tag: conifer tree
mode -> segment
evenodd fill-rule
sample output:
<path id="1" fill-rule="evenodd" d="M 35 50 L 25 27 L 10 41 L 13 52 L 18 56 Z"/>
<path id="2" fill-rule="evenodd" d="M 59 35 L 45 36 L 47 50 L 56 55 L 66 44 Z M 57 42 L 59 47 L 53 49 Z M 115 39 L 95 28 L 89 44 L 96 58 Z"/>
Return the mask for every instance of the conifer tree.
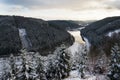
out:
<path id="1" fill-rule="evenodd" d="M 46 75 L 48 80 L 60 80 L 68 76 L 69 76 L 70 67 L 69 62 L 70 57 L 68 53 L 66 52 L 65 51 L 65 47 L 60 47 L 55 50 L 53 58 L 49 60 L 49 66 L 48 64 L 47 74 Z"/>
<path id="2" fill-rule="evenodd" d="M 43 63 L 38 54 L 37 60 L 37 64 L 38 64 L 36 68 L 36 72 L 38 76 L 37 79 L 38 80 L 46 80 L 46 78 L 44 68 Z"/>
<path id="3" fill-rule="evenodd" d="M 78 68 L 79 76 L 82 78 L 86 77 L 85 76 L 85 70 L 86 70 L 88 66 L 86 66 L 87 64 L 88 59 L 88 55 L 86 50 L 86 46 L 85 45 L 81 45 L 78 49 L 79 49 L 79 52 L 75 54 L 75 59 L 74 57 L 75 61 L 75 65 L 76 64 L 75 66 Z"/>
<path id="4" fill-rule="evenodd" d="M 21 56 L 22 60 L 22 64 L 21 67 L 22 65 L 21 69 L 18 74 L 17 79 L 18 80 L 32 80 L 30 76 L 31 67 L 29 65 L 29 61 L 27 59 L 27 51 L 25 50 L 20 51 L 22 52 Z"/>
<path id="5" fill-rule="evenodd" d="M 120 80 L 120 44 L 118 43 L 117 43 L 112 47 L 111 52 L 111 56 L 110 63 L 110 67 L 108 76 L 109 76 L 111 80 Z"/>
<path id="6" fill-rule="evenodd" d="M 2 64 L 3 68 L 1 80 L 9 80 L 10 78 L 10 74 L 7 64 L 6 66 L 6 61 L 2 61 L 4 62 Z"/>
<path id="7" fill-rule="evenodd" d="M 15 56 L 14 58 L 13 54 L 11 54 L 9 59 L 10 71 L 10 80 L 16 80 L 17 71 L 17 67 L 15 63 Z"/>

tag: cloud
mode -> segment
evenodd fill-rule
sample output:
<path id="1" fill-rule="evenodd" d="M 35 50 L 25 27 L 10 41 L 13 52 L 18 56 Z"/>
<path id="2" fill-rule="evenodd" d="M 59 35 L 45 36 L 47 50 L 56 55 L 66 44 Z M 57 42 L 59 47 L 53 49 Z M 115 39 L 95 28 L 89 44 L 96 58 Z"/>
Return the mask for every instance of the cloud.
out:
<path id="1" fill-rule="evenodd" d="M 100 19 L 109 16 L 119 16 L 120 14 L 120 4 L 119 6 L 120 1 L 118 0 L 0 0 L 0 14 L 9 15 L 18 15 L 32 17 L 41 18 L 46 20 L 50 19 L 54 20 L 55 19 L 60 19 L 81 20 L 96 19 Z"/>
<path id="2" fill-rule="evenodd" d="M 106 4 L 107 4 L 116 8 L 120 9 L 120 0 L 110 0 L 108 3 L 106 0 Z"/>
<path id="3" fill-rule="evenodd" d="M 24 7 L 20 5 L 9 5 L 0 3 L 0 15 L 21 15 L 21 13 L 27 13 L 25 12 L 29 11 L 29 9 Z M 24 16 L 24 15 L 23 14 L 23 16 Z"/>
<path id="4" fill-rule="evenodd" d="M 29 6 L 27 7 L 37 5 L 41 3 L 42 4 L 44 3 L 42 3 L 38 0 L 3 0 L 0 2 L 10 5 L 16 5 L 27 6 L 25 7 Z"/>
<path id="5" fill-rule="evenodd" d="M 17 5 L 25 7 L 31 9 L 49 9 L 47 8 L 51 9 L 49 8 L 53 9 L 52 8 L 64 9 L 79 10 L 84 9 L 88 9 L 103 8 L 108 9 L 112 8 L 119 7 L 119 3 L 117 2 L 120 2 L 119 0 L 113 0 L 115 1 L 111 0 L 109 1 L 107 0 L 2 0 L 2 3 L 9 5 Z M 114 2 L 113 4 L 111 3 Z"/>

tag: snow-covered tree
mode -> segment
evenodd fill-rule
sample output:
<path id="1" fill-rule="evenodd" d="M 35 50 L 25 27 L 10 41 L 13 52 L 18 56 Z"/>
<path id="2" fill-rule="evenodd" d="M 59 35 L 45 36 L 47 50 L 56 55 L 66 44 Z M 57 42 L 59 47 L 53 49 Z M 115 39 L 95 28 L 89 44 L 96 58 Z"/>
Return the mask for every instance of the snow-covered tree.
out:
<path id="1" fill-rule="evenodd" d="M 17 67 L 15 63 L 15 56 L 14 58 L 13 54 L 11 54 L 9 59 L 10 71 L 10 80 L 16 80 L 17 71 Z"/>
<path id="2" fill-rule="evenodd" d="M 85 77 L 85 71 L 87 68 L 87 63 L 88 59 L 86 51 L 85 52 L 86 49 L 83 50 L 85 51 L 81 51 L 80 55 L 81 54 L 79 57 L 79 65 L 78 70 L 79 68 L 80 77 L 83 78 Z"/>
<path id="3" fill-rule="evenodd" d="M 111 80 L 120 80 L 120 44 L 118 43 L 117 43 L 112 47 L 111 52 L 111 56 L 110 63 L 110 67 L 108 75 Z"/>
<path id="4" fill-rule="evenodd" d="M 30 73 L 32 69 L 28 60 L 30 60 L 28 58 L 30 57 L 27 57 L 27 51 L 25 50 L 20 51 L 22 52 L 21 56 L 22 62 L 20 70 L 19 68 L 19 73 L 17 75 L 17 80 L 33 80 L 31 76 L 30 77 Z"/>
<path id="5" fill-rule="evenodd" d="M 3 68 L 2 69 L 2 74 L 0 80 L 6 80 L 10 79 L 10 74 L 8 66 L 5 60 L 4 60 L 2 64 Z"/>
<path id="6" fill-rule="evenodd" d="M 44 70 L 43 61 L 42 61 L 39 53 L 29 52 L 25 51 L 27 50 L 22 50 L 21 59 L 22 60 L 21 63 L 21 68 L 19 69 L 19 73 L 17 75 L 17 80 L 24 80 L 22 79 L 27 80 L 46 80 L 46 78 Z"/>
<path id="7" fill-rule="evenodd" d="M 37 76 L 36 80 L 46 80 L 46 77 L 44 69 L 43 62 L 39 56 L 41 55 L 36 55 L 37 62 L 36 60 L 37 64 L 36 71 Z"/>
<path id="8" fill-rule="evenodd" d="M 71 66 L 72 70 L 76 70 L 80 73 L 78 75 L 82 78 L 84 78 L 85 74 L 85 68 L 87 68 L 87 66 L 88 56 L 86 55 L 88 55 L 86 49 L 86 45 L 82 44 L 79 44 L 77 48 L 79 49 L 73 54 L 72 52 L 73 57 L 72 55 L 71 59 L 72 57 L 72 62 L 71 60 L 72 64 Z"/>
<path id="9" fill-rule="evenodd" d="M 52 59 L 49 60 L 49 64 L 47 69 L 46 72 L 47 72 L 46 75 L 47 79 L 50 80 L 60 80 L 68 76 L 69 76 L 70 67 L 69 62 L 70 57 L 68 53 L 65 51 L 65 47 L 60 47 L 56 49 L 54 53 L 54 57 L 53 55 Z"/>

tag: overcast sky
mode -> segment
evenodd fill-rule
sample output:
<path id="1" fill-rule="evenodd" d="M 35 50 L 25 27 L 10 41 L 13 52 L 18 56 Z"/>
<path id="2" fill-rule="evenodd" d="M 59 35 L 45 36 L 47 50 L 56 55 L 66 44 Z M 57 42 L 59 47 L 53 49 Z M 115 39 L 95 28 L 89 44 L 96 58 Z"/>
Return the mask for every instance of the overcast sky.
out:
<path id="1" fill-rule="evenodd" d="M 0 0 L 0 15 L 19 15 L 23 16 L 39 18 L 47 20 L 63 19 L 70 20 L 89 20 L 100 19 L 104 18 L 108 16 L 119 16 L 120 14 L 120 0 Z"/>

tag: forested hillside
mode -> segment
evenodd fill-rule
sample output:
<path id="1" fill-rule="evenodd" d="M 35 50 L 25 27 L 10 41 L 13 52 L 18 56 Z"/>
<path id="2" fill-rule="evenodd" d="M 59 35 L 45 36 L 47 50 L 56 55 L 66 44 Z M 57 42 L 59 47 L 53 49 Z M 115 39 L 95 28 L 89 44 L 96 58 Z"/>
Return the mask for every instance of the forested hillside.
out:
<path id="1" fill-rule="evenodd" d="M 42 56 L 43 55 L 49 54 L 46 52 L 52 51 L 58 46 L 62 44 L 65 44 L 69 46 L 70 44 L 71 46 L 74 41 L 74 38 L 68 33 L 67 32 L 67 31 L 52 27 L 52 25 L 49 25 L 49 23 L 45 21 L 40 19 L 30 18 L 23 17 L 19 16 L 0 16 L 0 55 L 12 53 L 18 53 L 21 48 L 22 50 L 23 46 L 23 45 L 20 38 L 19 33 L 19 29 L 24 29 L 26 32 L 24 37 L 26 38 L 24 39 L 29 39 L 28 43 L 29 41 L 31 44 L 31 46 L 29 46 L 28 51 L 37 51 L 41 52 Z"/>

